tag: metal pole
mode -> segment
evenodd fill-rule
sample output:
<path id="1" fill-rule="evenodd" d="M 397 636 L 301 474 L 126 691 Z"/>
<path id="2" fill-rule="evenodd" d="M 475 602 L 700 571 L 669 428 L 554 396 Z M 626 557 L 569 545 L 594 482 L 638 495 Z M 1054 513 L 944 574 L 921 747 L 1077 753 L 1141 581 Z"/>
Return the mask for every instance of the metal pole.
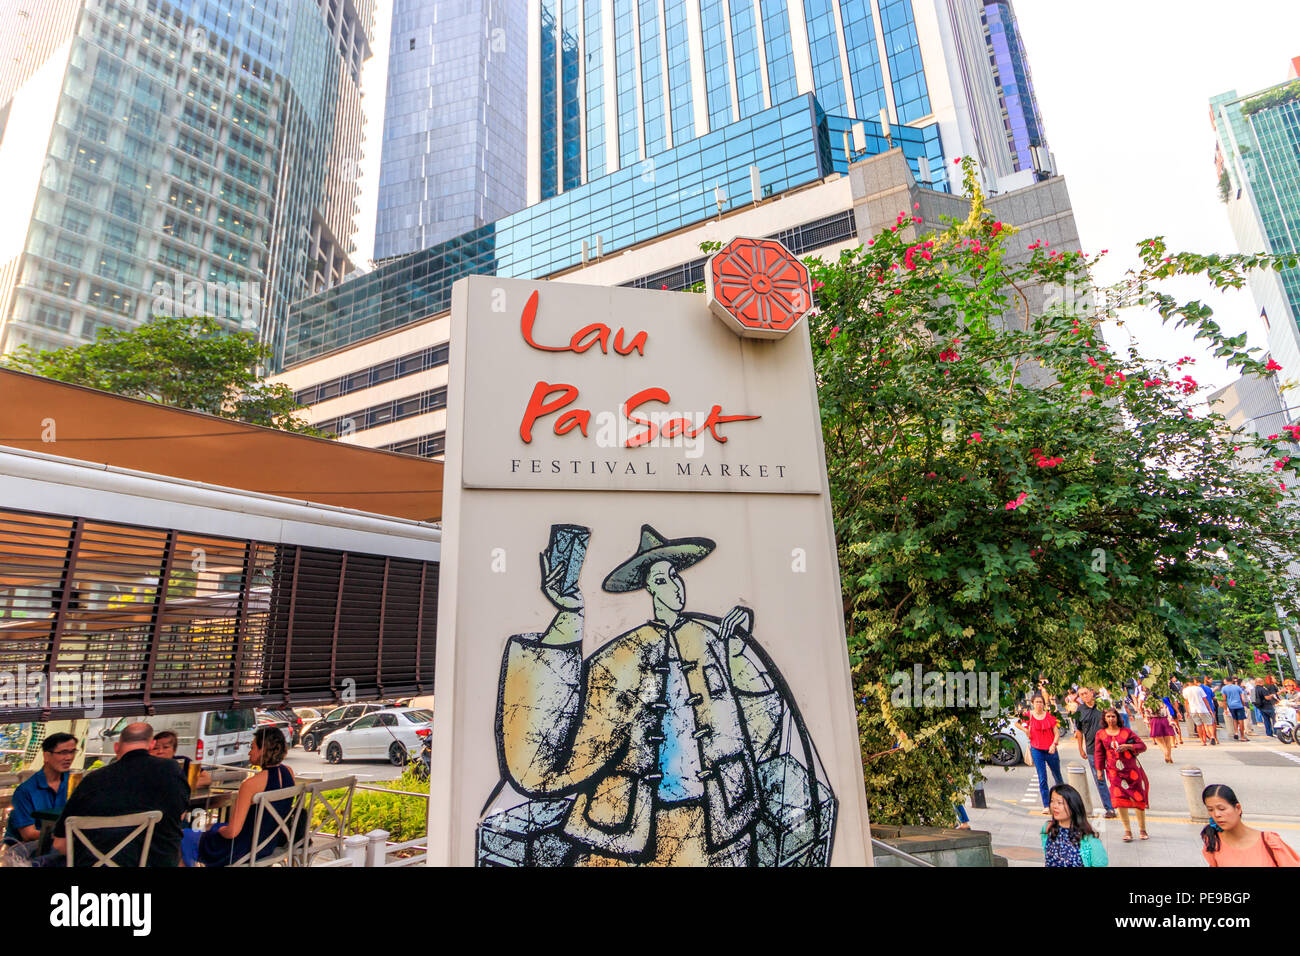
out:
<path id="1" fill-rule="evenodd" d="M 1300 681 L 1300 665 L 1297 661 L 1295 646 L 1290 628 L 1284 628 L 1281 633 L 1292 669 L 1293 676 Z"/>

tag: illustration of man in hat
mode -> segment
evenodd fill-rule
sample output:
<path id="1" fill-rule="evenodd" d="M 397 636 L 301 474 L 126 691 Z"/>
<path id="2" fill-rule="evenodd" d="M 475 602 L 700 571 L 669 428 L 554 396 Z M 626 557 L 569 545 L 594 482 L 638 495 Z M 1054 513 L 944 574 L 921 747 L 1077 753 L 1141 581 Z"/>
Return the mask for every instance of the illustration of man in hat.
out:
<path id="1" fill-rule="evenodd" d="M 576 582 L 590 531 L 576 526 L 553 526 L 551 548 L 542 555 L 542 591 L 558 611 L 545 633 L 511 636 L 503 657 L 496 727 L 501 780 L 478 827 L 478 859 L 488 865 L 826 865 L 833 840 L 835 801 L 800 713 L 772 660 L 752 639 L 753 613 L 738 605 L 721 618 L 686 611 L 686 587 L 680 573 L 710 555 L 716 542 L 705 538 L 668 539 L 644 524 L 638 550 L 604 578 L 603 590 L 612 593 L 648 592 L 653 612 L 649 621 L 614 638 L 582 660 L 583 598 Z M 504 809 L 496 798 L 508 784 L 529 802 Z"/>

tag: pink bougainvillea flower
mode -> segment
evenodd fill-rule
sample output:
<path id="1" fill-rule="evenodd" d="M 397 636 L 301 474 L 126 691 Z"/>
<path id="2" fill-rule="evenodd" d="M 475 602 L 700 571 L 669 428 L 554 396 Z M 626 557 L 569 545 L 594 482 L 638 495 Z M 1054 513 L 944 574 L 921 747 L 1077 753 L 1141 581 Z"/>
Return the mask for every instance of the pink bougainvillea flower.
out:
<path id="1" fill-rule="evenodd" d="M 1278 434 L 1275 434 L 1268 436 L 1269 441 L 1270 440 L 1276 440 L 1281 436 Z"/>
<path id="2" fill-rule="evenodd" d="M 954 159 L 954 165 L 960 165 L 962 161 L 960 157 Z"/>
<path id="3" fill-rule="evenodd" d="M 1291 435 L 1292 440 L 1300 441 L 1300 424 L 1296 425 L 1291 425 L 1283 426 L 1283 430 L 1287 432 Z"/>
<path id="4" fill-rule="evenodd" d="M 812 285 L 812 289 L 814 292 L 819 290 L 824 287 L 825 283 L 819 280 L 815 280 Z"/>
<path id="5" fill-rule="evenodd" d="M 1274 471 L 1280 471 L 1285 467 L 1290 460 L 1290 456 L 1285 456 L 1274 462 Z"/>
<path id="6" fill-rule="evenodd" d="M 1270 358 L 1266 366 L 1266 371 L 1281 371 L 1283 367 L 1274 360 Z"/>
<path id="7" fill-rule="evenodd" d="M 1016 498 L 1006 504 L 1006 510 L 1015 510 L 1024 503 L 1028 496 L 1026 492 L 1022 492 Z"/>
<path id="8" fill-rule="evenodd" d="M 1108 374 L 1105 376 L 1104 383 L 1107 385 L 1113 386 L 1117 384 L 1115 379 L 1112 374 Z"/>
<path id="9" fill-rule="evenodd" d="M 943 351 L 939 354 L 939 360 L 942 362 L 953 362 L 961 360 L 959 354 L 953 349 L 950 348 Z"/>
<path id="10" fill-rule="evenodd" d="M 982 439 L 982 432 L 973 432 L 968 440 L 968 444 L 973 443 L 980 443 Z"/>
<path id="11" fill-rule="evenodd" d="M 832 329 L 830 336 L 831 341 L 838 335 L 840 331 L 840 327 L 837 326 Z"/>
<path id="12" fill-rule="evenodd" d="M 1094 394 L 1093 390 L 1089 389 L 1085 389 L 1080 393 L 1084 396 L 1093 396 Z"/>
<path id="13" fill-rule="evenodd" d="M 938 474 L 932 471 L 933 472 L 926 473 L 925 477 L 930 478 L 936 478 Z"/>
<path id="14" fill-rule="evenodd" d="M 1233 579 L 1229 579 L 1227 584 L 1231 587 L 1235 587 L 1235 580 Z"/>

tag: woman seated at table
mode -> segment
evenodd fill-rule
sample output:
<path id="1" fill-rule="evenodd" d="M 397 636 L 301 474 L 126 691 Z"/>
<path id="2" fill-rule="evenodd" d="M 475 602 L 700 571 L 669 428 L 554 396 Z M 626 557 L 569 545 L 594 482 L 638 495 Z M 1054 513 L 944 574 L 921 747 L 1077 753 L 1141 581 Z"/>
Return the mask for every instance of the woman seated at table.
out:
<path id="1" fill-rule="evenodd" d="M 282 762 L 287 753 L 287 745 L 279 728 L 263 727 L 256 730 L 249 750 L 249 763 L 264 768 L 241 783 L 228 821 L 201 833 L 191 830 L 185 831 L 182 849 L 183 860 L 188 867 L 199 863 L 209 867 L 226 866 L 244 857 L 252 850 L 255 813 L 251 802 L 258 793 L 292 787 L 294 782 L 292 772 Z M 263 814 L 262 831 L 256 840 L 259 844 L 275 831 L 276 822 L 270 811 Z M 270 804 L 282 818 L 287 818 L 292 806 L 292 799 L 284 799 Z M 276 841 L 269 841 L 259 851 L 258 858 L 271 855 L 276 850 Z"/>

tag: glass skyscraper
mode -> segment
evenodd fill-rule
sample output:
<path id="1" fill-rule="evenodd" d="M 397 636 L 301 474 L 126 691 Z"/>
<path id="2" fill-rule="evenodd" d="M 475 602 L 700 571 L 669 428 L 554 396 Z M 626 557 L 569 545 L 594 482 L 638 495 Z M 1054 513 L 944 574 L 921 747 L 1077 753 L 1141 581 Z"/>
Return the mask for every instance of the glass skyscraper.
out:
<path id="1" fill-rule="evenodd" d="M 1225 202 L 1238 243 L 1244 252 L 1267 252 L 1275 254 L 1300 254 L 1300 81 L 1300 58 L 1292 62 L 1292 80 L 1242 97 L 1234 90 L 1211 99 L 1211 113 L 1218 139 L 1216 161 L 1221 199 Z M 1271 352 L 1290 379 L 1300 373 L 1300 269 L 1286 269 L 1280 272 L 1253 273 L 1250 284 L 1266 325 Z"/>
<path id="2" fill-rule="evenodd" d="M 989 54 L 1000 96 L 1000 105 L 1013 164 L 1017 171 L 1036 169 L 1034 150 L 1045 146 L 1042 122 L 1033 88 L 1028 62 L 1010 0 L 984 0 L 983 19 Z"/>
<path id="3" fill-rule="evenodd" d="M 943 185 L 947 162 L 959 155 L 976 155 L 992 183 L 1027 169 L 1046 174 L 1046 150 L 1023 49 L 1009 0 L 951 0 L 939 3 L 908 0 L 532 0 L 528 140 L 529 202 L 541 201 L 619 168 L 652 162 L 661 153 L 804 93 L 814 93 L 825 112 L 880 129 L 880 123 L 934 129 L 935 150 L 918 172 L 932 184 Z M 1043 146 L 1035 164 L 1030 147 Z"/>
<path id="4" fill-rule="evenodd" d="M 490 223 L 525 206 L 526 29 L 528 0 L 395 0 L 390 43 L 374 258 L 380 260 L 418 251 Z M 575 90 L 570 110 L 576 109 L 576 74 L 566 79 L 566 88 Z"/>
<path id="5" fill-rule="evenodd" d="M 281 345 L 289 303 L 338 282 L 351 270 L 362 125 L 359 83 L 361 66 L 369 54 L 375 0 L 0 0 L 4 70 L 0 77 L 0 171 L 7 188 L 6 217 L 0 228 L 0 351 L 24 344 L 47 348 L 88 341 L 103 327 L 132 328 L 155 314 L 214 315 L 232 328 L 255 330 L 274 347 Z"/>

